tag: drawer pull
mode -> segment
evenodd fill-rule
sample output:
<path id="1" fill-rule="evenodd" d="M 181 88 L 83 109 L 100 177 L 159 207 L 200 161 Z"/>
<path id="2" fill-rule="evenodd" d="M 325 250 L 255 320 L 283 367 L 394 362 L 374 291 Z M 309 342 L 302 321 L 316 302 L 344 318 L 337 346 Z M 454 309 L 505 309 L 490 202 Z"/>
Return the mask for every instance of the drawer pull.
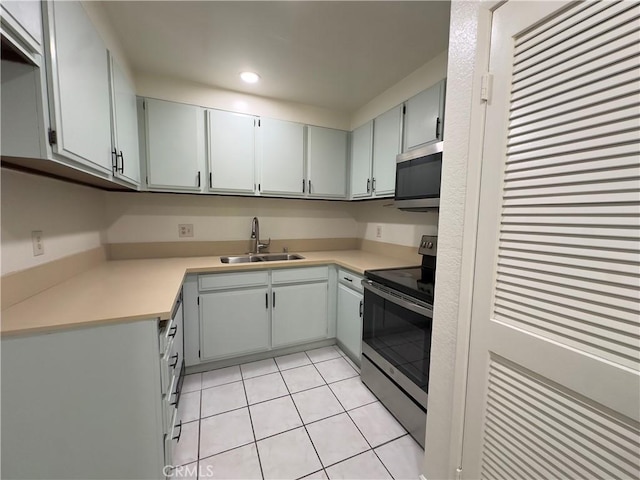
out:
<path id="1" fill-rule="evenodd" d="M 174 338 L 176 335 L 178 326 L 176 325 L 172 327 L 171 326 L 170 332 L 168 336 Z"/>
<path id="2" fill-rule="evenodd" d="M 354 281 L 350 278 L 345 276 L 344 278 L 343 276 L 344 280 L 351 282 Z"/>
<path id="3" fill-rule="evenodd" d="M 170 358 L 174 359 L 175 357 L 175 361 L 169 366 L 173 369 L 175 369 L 178 363 L 179 355 L 177 352 L 176 354 L 170 357 Z"/>
<path id="4" fill-rule="evenodd" d="M 178 424 L 179 430 L 178 435 L 174 437 L 172 437 L 172 440 L 177 440 L 178 443 L 180 440 L 182 429 L 182 421 L 180 421 L 179 426 Z"/>

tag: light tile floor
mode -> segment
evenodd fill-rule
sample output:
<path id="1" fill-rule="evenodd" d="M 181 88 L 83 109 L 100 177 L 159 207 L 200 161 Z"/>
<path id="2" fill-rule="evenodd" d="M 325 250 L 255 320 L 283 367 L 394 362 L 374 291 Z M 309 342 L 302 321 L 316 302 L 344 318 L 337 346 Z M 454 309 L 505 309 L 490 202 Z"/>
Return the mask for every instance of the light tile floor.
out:
<path id="1" fill-rule="evenodd" d="M 187 376 L 185 380 L 179 408 L 183 424 L 182 435 L 174 453 L 174 478 L 207 479 L 418 479 L 424 452 L 361 381 L 357 367 L 335 345 L 308 351 Z"/>

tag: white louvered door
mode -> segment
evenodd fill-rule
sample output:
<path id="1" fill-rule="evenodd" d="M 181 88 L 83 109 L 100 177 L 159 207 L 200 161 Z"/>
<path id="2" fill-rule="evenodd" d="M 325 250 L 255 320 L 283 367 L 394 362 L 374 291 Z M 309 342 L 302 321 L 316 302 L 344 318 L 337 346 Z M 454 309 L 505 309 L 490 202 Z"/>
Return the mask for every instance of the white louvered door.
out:
<path id="1" fill-rule="evenodd" d="M 482 172 L 463 449 L 462 477 L 495 479 L 638 478 L 640 471 L 640 45 L 640 6 L 626 1 L 574 3 L 510 2 L 498 8 L 493 15 L 490 70 L 494 77 L 492 98 L 487 109 Z"/>

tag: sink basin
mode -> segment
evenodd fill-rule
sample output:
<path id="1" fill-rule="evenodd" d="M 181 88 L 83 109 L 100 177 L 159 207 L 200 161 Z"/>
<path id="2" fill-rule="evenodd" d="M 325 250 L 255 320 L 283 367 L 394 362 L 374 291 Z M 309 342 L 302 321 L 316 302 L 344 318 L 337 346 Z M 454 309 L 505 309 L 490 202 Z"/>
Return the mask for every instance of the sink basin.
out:
<path id="1" fill-rule="evenodd" d="M 298 254 L 294 254 L 282 253 L 280 254 L 276 253 L 271 254 L 263 254 L 259 255 L 263 261 L 288 261 L 293 260 L 304 259 L 304 257 Z"/>
<path id="2" fill-rule="evenodd" d="M 263 254 L 236 256 L 221 257 L 221 262 L 234 264 L 237 263 L 250 263 L 268 261 L 286 261 L 304 259 L 304 257 L 298 254 L 280 253 L 275 253 L 271 254 Z"/>

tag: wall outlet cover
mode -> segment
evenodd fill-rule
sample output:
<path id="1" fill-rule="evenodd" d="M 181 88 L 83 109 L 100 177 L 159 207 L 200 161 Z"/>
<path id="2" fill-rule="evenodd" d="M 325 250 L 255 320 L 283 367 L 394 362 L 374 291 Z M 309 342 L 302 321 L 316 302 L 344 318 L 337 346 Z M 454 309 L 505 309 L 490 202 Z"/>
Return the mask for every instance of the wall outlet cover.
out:
<path id="1" fill-rule="evenodd" d="M 39 256 L 44 254 L 44 250 L 43 233 L 42 231 L 32 231 L 32 236 L 33 256 Z"/>
<path id="2" fill-rule="evenodd" d="M 179 224 L 178 227 L 178 234 L 180 238 L 187 237 L 193 237 L 194 233 L 193 224 Z"/>

